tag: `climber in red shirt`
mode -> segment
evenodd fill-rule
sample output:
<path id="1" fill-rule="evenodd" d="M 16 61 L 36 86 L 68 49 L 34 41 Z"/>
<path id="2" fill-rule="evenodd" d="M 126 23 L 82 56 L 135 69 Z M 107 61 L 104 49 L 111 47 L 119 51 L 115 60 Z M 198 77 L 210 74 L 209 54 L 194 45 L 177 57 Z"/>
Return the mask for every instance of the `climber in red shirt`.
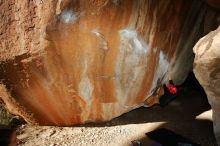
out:
<path id="1" fill-rule="evenodd" d="M 169 83 L 168 85 L 168 89 L 171 94 L 176 94 L 177 93 L 177 89 L 173 84 Z"/>
<path id="2" fill-rule="evenodd" d="M 150 107 L 156 104 L 158 104 L 162 106 L 165 106 L 166 105 L 177 96 L 177 86 L 176 88 L 172 81 L 173 80 L 170 80 L 168 85 L 167 87 L 164 83 L 164 85 L 160 85 L 153 95 L 147 98 L 144 103 L 144 107 Z"/>
<path id="3" fill-rule="evenodd" d="M 164 86 L 164 95 L 161 96 L 159 100 L 161 106 L 165 106 L 177 96 L 177 89 L 173 83 L 172 80 L 170 80 L 168 86 L 164 85 L 163 88 Z"/>

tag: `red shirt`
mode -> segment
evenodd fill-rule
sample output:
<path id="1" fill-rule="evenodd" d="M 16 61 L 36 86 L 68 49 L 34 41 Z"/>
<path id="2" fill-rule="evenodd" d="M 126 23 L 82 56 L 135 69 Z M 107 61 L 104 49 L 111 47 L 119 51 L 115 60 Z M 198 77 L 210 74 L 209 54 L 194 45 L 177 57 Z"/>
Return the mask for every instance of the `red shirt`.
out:
<path id="1" fill-rule="evenodd" d="M 169 92 L 173 94 L 176 94 L 177 93 L 177 89 L 173 84 L 169 84 L 168 87 Z"/>

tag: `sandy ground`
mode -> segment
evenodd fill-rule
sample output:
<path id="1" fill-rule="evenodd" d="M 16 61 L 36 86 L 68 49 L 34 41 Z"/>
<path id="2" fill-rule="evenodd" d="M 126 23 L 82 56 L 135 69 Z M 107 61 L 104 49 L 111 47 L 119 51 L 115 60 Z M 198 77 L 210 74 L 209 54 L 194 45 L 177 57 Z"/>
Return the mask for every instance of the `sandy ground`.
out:
<path id="1" fill-rule="evenodd" d="M 155 106 L 151 108 L 140 108 L 133 111 L 125 114 L 108 122 L 104 123 L 94 124 L 89 124 L 71 127 L 38 126 L 24 125 L 17 129 L 17 137 L 19 140 L 21 146 L 127 146 L 131 145 L 131 140 L 141 140 L 145 146 L 149 146 L 153 144 L 153 142 L 145 136 L 145 133 L 153 130 L 159 128 L 166 128 L 171 130 L 177 133 L 189 138 L 203 146 L 217 146 L 213 133 L 211 113 L 210 107 L 206 99 L 201 93 L 194 91 L 190 92 L 182 91 L 181 95 L 175 100 L 171 102 L 168 106 L 164 107 Z"/>

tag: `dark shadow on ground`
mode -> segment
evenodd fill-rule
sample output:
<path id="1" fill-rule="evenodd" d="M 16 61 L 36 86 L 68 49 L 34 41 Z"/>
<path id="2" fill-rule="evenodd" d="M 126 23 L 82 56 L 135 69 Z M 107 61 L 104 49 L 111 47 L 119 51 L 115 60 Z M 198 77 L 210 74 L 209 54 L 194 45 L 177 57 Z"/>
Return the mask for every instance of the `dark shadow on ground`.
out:
<path id="1" fill-rule="evenodd" d="M 212 121 L 206 120 L 198 120 L 194 118 L 204 112 L 210 109 L 210 105 L 208 103 L 207 98 L 201 97 L 206 95 L 191 89 L 189 93 L 187 88 L 187 90 L 182 90 L 180 95 L 166 107 L 155 106 L 151 108 L 140 108 L 125 114 L 109 122 L 102 124 L 88 125 L 91 126 L 106 126 L 106 125 L 110 126 L 130 124 L 136 124 L 156 122 L 166 122 L 166 123 L 156 128 L 166 128 L 171 130 L 174 132 L 189 138 L 198 143 L 205 146 L 217 146 L 213 131 L 213 125 Z"/>
<path id="2" fill-rule="evenodd" d="M 212 128 L 212 122 L 208 120 L 195 120 L 195 121 L 188 124 L 181 123 L 177 125 L 176 124 L 178 123 L 172 122 L 160 125 L 162 126 L 157 127 L 157 129 L 161 128 L 165 128 L 170 130 L 176 133 L 177 134 L 179 134 L 184 137 L 190 139 L 194 142 L 203 146 L 218 146 L 215 139 Z M 142 146 L 152 146 L 148 144 L 151 143 L 152 143 L 146 135 L 146 137 L 142 139 L 137 139 L 142 142 Z"/>

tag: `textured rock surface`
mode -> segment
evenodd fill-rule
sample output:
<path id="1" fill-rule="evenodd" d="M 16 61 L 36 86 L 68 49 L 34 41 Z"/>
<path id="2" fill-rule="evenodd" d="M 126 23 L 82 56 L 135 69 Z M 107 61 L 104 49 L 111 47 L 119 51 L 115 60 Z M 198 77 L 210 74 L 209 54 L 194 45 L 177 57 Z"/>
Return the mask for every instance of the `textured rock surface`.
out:
<path id="1" fill-rule="evenodd" d="M 220 26 L 217 30 L 210 33 L 204 37 L 198 42 L 194 48 L 195 56 L 194 67 L 194 71 L 197 78 L 206 91 L 208 98 L 213 110 L 213 114 L 214 128 L 217 140 L 220 146 Z"/>
<path id="2" fill-rule="evenodd" d="M 201 1 L 196 0 L 188 1 L 180 0 L 176 1 L 170 0 L 145 0 L 141 1 L 131 0 L 122 1 L 118 0 L 57 0 L 15 1 L 9 0 L 7 1 L 0 1 L 0 59 L 1 63 L 0 70 L 0 78 L 2 83 L 6 86 L 7 90 L 3 88 L 5 97 L 1 97 L 4 101 L 11 112 L 21 116 L 30 123 L 38 123 L 44 125 L 70 125 L 93 121 L 104 121 L 109 120 L 142 105 L 143 101 L 151 95 L 157 85 L 170 79 L 173 79 L 175 83 L 181 83 L 185 78 L 192 67 L 193 57 L 192 48 L 197 40 L 203 35 L 204 28 L 208 31 L 215 26 L 216 21 L 209 21 L 216 19 L 217 13 L 211 10 Z"/>
<path id="3" fill-rule="evenodd" d="M 10 125 L 12 118 L 13 118 L 11 114 L 7 111 L 2 103 L 0 103 L 0 129 L 2 127 L 6 127 Z"/>

